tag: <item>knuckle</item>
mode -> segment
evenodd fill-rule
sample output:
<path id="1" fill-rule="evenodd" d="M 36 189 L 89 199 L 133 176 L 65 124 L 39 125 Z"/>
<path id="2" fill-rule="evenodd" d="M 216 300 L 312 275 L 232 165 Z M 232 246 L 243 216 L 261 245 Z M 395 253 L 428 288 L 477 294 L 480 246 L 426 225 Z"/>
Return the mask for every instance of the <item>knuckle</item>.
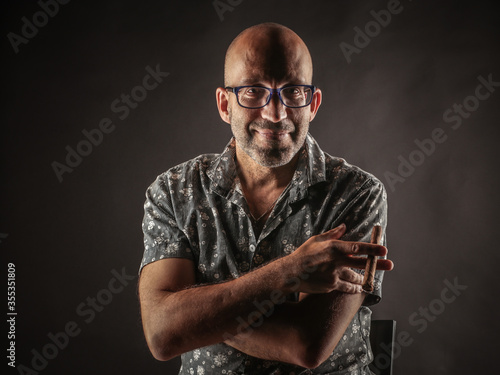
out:
<path id="1" fill-rule="evenodd" d="M 352 270 L 350 270 L 351 277 L 351 281 L 354 283 L 360 283 L 362 279 L 362 276 L 358 273 Z"/>
<path id="2" fill-rule="evenodd" d="M 352 285 L 348 284 L 344 286 L 344 292 L 347 293 L 352 294 L 354 291 L 354 289 Z"/>

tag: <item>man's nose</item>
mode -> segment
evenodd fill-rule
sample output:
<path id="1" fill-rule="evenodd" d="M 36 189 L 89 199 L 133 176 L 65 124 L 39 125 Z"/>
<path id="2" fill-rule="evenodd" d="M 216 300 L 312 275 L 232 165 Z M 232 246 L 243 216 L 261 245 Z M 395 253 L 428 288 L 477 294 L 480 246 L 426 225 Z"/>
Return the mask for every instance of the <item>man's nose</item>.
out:
<path id="1" fill-rule="evenodd" d="M 281 121 L 287 117 L 286 108 L 280 100 L 278 93 L 274 92 L 271 97 L 270 102 L 266 106 L 262 108 L 261 113 L 262 118 L 275 123 Z"/>

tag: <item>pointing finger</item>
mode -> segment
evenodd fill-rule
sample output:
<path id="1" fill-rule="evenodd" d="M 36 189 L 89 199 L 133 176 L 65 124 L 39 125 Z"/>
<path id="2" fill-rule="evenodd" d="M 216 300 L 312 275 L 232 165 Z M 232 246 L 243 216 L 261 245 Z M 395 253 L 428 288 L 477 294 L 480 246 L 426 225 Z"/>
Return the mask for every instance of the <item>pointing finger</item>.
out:
<path id="1" fill-rule="evenodd" d="M 386 247 L 381 245 L 359 242 L 358 242 L 331 240 L 331 246 L 334 251 L 337 251 L 347 255 L 366 255 L 381 256 L 385 256 L 388 252 Z"/>

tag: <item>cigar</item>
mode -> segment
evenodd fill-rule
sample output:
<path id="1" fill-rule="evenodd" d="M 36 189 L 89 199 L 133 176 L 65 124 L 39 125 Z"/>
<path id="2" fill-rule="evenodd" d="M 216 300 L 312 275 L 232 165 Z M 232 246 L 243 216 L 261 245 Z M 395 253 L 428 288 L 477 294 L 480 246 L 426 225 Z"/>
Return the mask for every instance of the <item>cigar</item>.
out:
<path id="1" fill-rule="evenodd" d="M 365 270 L 364 279 L 362 287 L 364 291 L 371 292 L 374 290 L 374 280 L 376 268 L 377 260 L 377 256 L 369 255 L 367 257 L 367 261 Z M 372 230 L 371 239 L 370 243 L 382 245 L 382 239 L 383 233 L 381 225 L 375 225 Z"/>

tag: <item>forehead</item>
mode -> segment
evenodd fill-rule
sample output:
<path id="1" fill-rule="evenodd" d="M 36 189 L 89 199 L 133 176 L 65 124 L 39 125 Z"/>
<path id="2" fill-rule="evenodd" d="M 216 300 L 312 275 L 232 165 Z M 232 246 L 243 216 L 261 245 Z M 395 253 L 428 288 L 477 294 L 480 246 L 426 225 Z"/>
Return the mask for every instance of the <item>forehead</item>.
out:
<path id="1" fill-rule="evenodd" d="M 294 40 L 274 40 L 266 35 L 259 35 L 261 36 L 244 38 L 232 51 L 226 65 L 228 84 L 236 85 L 254 84 L 277 85 L 290 83 L 303 84 L 310 84 L 312 79 L 312 65 L 310 56 L 304 44 Z"/>

